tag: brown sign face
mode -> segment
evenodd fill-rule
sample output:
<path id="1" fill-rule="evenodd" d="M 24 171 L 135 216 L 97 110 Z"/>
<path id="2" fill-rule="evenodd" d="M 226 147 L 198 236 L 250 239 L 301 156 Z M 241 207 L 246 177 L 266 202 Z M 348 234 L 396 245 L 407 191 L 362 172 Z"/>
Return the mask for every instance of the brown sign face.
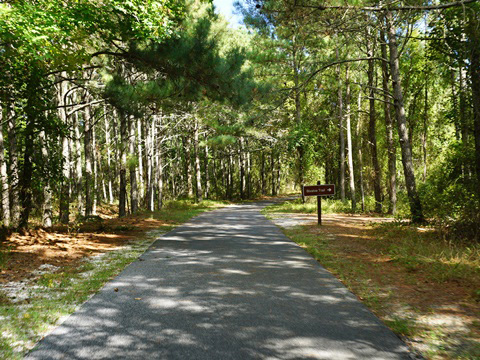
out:
<path id="1" fill-rule="evenodd" d="M 304 186 L 303 189 L 303 195 L 306 196 L 327 196 L 334 195 L 335 193 L 335 185 L 333 184 L 328 184 L 326 185 L 318 185 Z"/>

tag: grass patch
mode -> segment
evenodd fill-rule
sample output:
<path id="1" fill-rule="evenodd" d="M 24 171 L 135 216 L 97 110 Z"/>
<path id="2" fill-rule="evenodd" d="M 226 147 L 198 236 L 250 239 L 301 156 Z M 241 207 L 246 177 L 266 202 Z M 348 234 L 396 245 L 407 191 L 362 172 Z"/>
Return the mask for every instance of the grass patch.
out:
<path id="1" fill-rule="evenodd" d="M 30 283 L 28 300 L 13 303 L 5 294 L 0 291 L 0 359 L 22 359 L 25 353 L 34 346 L 44 333 L 63 317 L 73 312 L 93 294 L 99 291 L 105 283 L 116 276 L 129 264 L 137 259 L 151 244 L 159 235 L 177 226 L 202 212 L 227 205 L 223 202 L 205 201 L 199 204 L 195 204 L 188 200 L 166 202 L 164 210 L 143 215 L 162 221 L 163 225 L 151 230 L 145 235 L 132 241 L 120 249 L 109 251 L 92 258 L 87 258 L 79 264 L 62 268 L 58 271 L 41 275 Z M 127 225 L 127 232 L 132 225 Z M 124 229 L 115 229 L 122 232 Z"/>
<path id="2" fill-rule="evenodd" d="M 317 200 L 315 196 L 311 196 L 304 198 L 307 200 L 303 204 L 301 198 L 287 201 L 270 206 L 266 212 L 277 213 L 303 213 L 310 214 L 317 213 Z M 338 199 L 334 199 L 323 197 L 322 200 L 322 214 L 341 213 L 352 213 L 351 202 L 347 201 L 343 202 Z M 367 197 L 365 206 L 367 210 L 370 209 L 373 211 L 375 204 L 374 197 Z M 357 203 L 357 212 L 361 210 L 361 205 Z"/>
<path id="3" fill-rule="evenodd" d="M 385 320 L 385 324 L 393 331 L 397 334 L 399 335 L 406 336 L 412 336 L 415 334 L 416 330 L 415 323 L 411 320 L 412 319 L 395 317 L 391 320 Z"/>
<path id="4" fill-rule="evenodd" d="M 432 228 L 420 228 L 393 223 L 384 223 L 376 226 L 374 233 L 378 240 L 370 244 L 374 250 L 391 256 L 393 260 L 411 272 L 420 271 L 428 276 L 429 280 L 441 283 L 453 280 L 466 281 L 480 284 L 480 244 L 467 244 L 460 242 L 446 241 L 439 232 Z"/>

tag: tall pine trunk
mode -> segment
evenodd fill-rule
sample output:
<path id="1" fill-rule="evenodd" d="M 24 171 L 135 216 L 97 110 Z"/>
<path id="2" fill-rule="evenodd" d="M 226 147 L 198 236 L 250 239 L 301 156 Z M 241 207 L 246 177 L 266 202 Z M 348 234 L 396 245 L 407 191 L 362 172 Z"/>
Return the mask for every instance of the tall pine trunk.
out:
<path id="1" fill-rule="evenodd" d="M 84 143 L 85 165 L 85 216 L 87 217 L 93 214 L 93 198 L 95 194 L 93 190 L 94 188 L 93 167 L 92 160 L 93 146 L 92 139 L 93 135 L 92 130 L 92 118 L 90 106 L 86 106 L 84 114 Z"/>
<path id="2" fill-rule="evenodd" d="M 356 131 L 356 137 L 358 142 L 358 155 L 359 177 L 360 186 L 361 202 L 361 207 L 363 213 L 365 210 L 365 194 L 364 190 L 363 167 L 363 156 L 362 152 L 363 146 L 362 123 L 362 95 L 361 91 L 359 91 L 357 103 L 358 113 L 358 117 Z"/>
<path id="3" fill-rule="evenodd" d="M 246 168 L 245 153 L 244 138 L 240 136 L 239 143 L 239 151 L 240 173 L 240 195 L 241 199 L 245 199 L 246 177 Z"/>
<path id="4" fill-rule="evenodd" d="M 201 202 L 203 199 L 203 194 L 201 178 L 200 156 L 199 141 L 199 124 L 197 116 L 194 116 L 195 120 L 194 133 L 194 145 L 195 167 L 196 181 L 196 185 L 195 202 Z"/>
<path id="5" fill-rule="evenodd" d="M 480 28 L 479 30 L 480 21 L 471 14 L 470 15 L 467 28 L 468 37 L 470 41 L 469 48 L 470 72 L 472 96 L 474 130 L 475 155 L 475 168 L 477 184 L 477 196 L 480 200 Z"/>
<path id="6" fill-rule="evenodd" d="M 61 122 L 64 126 L 61 139 L 61 150 L 62 158 L 61 162 L 62 166 L 62 180 L 60 194 L 60 222 L 63 224 L 69 224 L 70 193 L 70 185 L 71 181 L 70 176 L 70 158 L 69 139 L 67 131 L 69 126 L 66 109 L 67 101 L 66 96 L 68 89 L 66 80 L 59 82 L 57 92 L 58 116 Z M 63 71 L 62 77 L 66 77 L 66 75 Z"/>
<path id="7" fill-rule="evenodd" d="M 205 198 L 208 199 L 210 198 L 210 182 L 209 163 L 209 147 L 207 144 L 205 147 L 205 158 L 204 163 L 205 183 Z"/>
<path id="8" fill-rule="evenodd" d="M 10 226 L 10 209 L 9 192 L 9 188 L 7 172 L 7 165 L 5 160 L 4 137 L 3 132 L 4 114 L 9 115 L 4 110 L 0 103 L 0 169 L 1 191 L 1 198 L 2 214 L 3 224 L 6 228 Z"/>
<path id="9" fill-rule="evenodd" d="M 349 72 L 349 68 L 347 65 L 346 70 L 346 112 L 345 116 L 346 120 L 347 140 L 348 157 L 349 179 L 350 190 L 351 196 L 352 212 L 355 213 L 356 211 L 356 204 L 355 181 L 354 171 L 353 156 L 352 136 L 351 125 L 351 100 L 350 85 Z"/>
<path id="10" fill-rule="evenodd" d="M 341 202 L 345 201 L 345 149 L 344 128 L 343 119 L 344 121 L 343 108 L 343 103 L 342 84 L 340 70 L 340 66 L 337 66 L 338 84 L 338 96 L 338 112 L 339 134 L 340 152 L 339 167 L 340 171 L 339 175 L 340 183 L 340 192 Z M 339 56 L 338 46 L 336 49 L 336 57 L 338 62 Z"/>
<path id="11" fill-rule="evenodd" d="M 374 82 L 375 68 L 373 57 L 374 53 L 373 44 L 369 40 L 368 49 L 368 57 L 370 58 L 368 61 L 368 71 L 369 103 L 369 135 L 370 151 L 373 169 L 373 179 L 375 203 L 375 212 L 381 213 L 382 209 L 381 173 L 378 158 L 376 132 L 376 119 Z"/>
<path id="12" fill-rule="evenodd" d="M 134 160 L 135 156 L 135 121 L 134 117 L 130 116 L 129 117 L 128 125 L 129 129 L 129 141 L 128 139 L 129 147 L 129 153 L 130 163 L 128 164 L 129 168 L 130 182 L 130 200 L 131 214 L 137 213 L 138 209 L 138 200 L 137 177 L 137 168 L 136 164 Z"/>
<path id="13" fill-rule="evenodd" d="M 11 224 L 14 228 L 18 227 L 20 219 L 20 213 L 21 209 L 19 200 L 20 200 L 19 168 L 17 141 L 17 127 L 15 114 L 13 112 L 11 105 L 7 103 L 6 111 L 7 109 L 7 133 L 9 149 L 8 148 L 9 160 L 10 186 L 10 192 L 9 196 L 10 202 L 10 206 Z"/>
<path id="14" fill-rule="evenodd" d="M 382 58 L 386 60 L 382 61 L 382 84 L 384 96 L 384 114 L 386 131 L 388 166 L 388 172 L 389 200 L 388 213 L 395 215 L 396 213 L 397 194 L 396 175 L 396 147 L 394 142 L 393 123 L 391 115 L 391 100 L 388 94 L 390 93 L 389 88 L 389 78 L 390 76 L 388 68 L 388 64 L 386 61 L 388 58 L 386 41 L 384 32 L 381 30 L 380 35 Z"/>
<path id="15" fill-rule="evenodd" d="M 145 195 L 145 183 L 144 178 L 143 155 L 143 144 L 142 123 L 142 119 L 139 117 L 137 120 L 137 145 L 138 167 L 138 190 L 139 202 L 143 202 Z M 144 206 L 144 202 L 143 204 L 140 206 Z"/>
<path id="16" fill-rule="evenodd" d="M 386 11 L 387 29 L 389 42 L 391 75 L 392 78 L 395 113 L 397 118 L 397 125 L 402 155 L 402 162 L 412 218 L 412 221 L 416 223 L 424 221 L 423 210 L 417 190 L 412 157 L 412 150 L 409 138 L 403 98 L 403 92 L 401 84 L 400 70 L 398 48 L 395 27 L 393 23 L 393 16 L 391 11 Z"/>
<path id="17" fill-rule="evenodd" d="M 120 113 L 120 142 L 119 147 L 120 152 L 119 156 L 120 158 L 119 181 L 120 185 L 119 192 L 119 216 L 123 217 L 127 215 L 126 203 L 127 199 L 127 162 L 127 148 L 128 142 L 127 121 L 127 115 L 123 113 Z"/>
<path id="18" fill-rule="evenodd" d="M 163 159 L 162 146 L 162 142 L 159 136 L 156 144 L 157 174 L 157 186 L 158 190 L 157 194 L 158 204 L 158 209 L 161 210 L 163 206 L 164 190 L 163 192 L 164 182 Z M 163 132 L 162 131 L 162 116 L 159 116 L 158 119 L 159 133 Z"/>
<path id="19" fill-rule="evenodd" d="M 43 193 L 42 216 L 42 223 L 45 228 L 52 228 L 52 194 L 49 177 L 46 177 L 43 188 Z M 45 164 L 49 161 L 49 157 L 48 150 L 46 146 L 46 138 L 45 131 L 42 130 L 39 134 L 39 137 L 42 155 L 43 160 Z"/>
<path id="20" fill-rule="evenodd" d="M 105 141 L 107 160 L 107 168 L 105 172 L 105 175 L 107 179 L 108 187 L 108 200 L 109 204 L 113 204 L 114 199 L 113 198 L 112 174 L 111 165 L 111 156 L 112 158 L 111 149 L 112 143 L 111 145 L 110 130 L 110 124 L 109 120 L 107 116 L 106 107 L 104 108 L 105 114 L 104 113 L 105 129 Z"/>
<path id="21" fill-rule="evenodd" d="M 73 116 L 74 141 L 75 155 L 75 177 L 76 183 L 75 183 L 77 198 L 77 216 L 83 216 L 84 212 L 83 180 L 82 157 L 80 134 L 80 123 L 78 120 L 79 114 L 77 111 Z"/>

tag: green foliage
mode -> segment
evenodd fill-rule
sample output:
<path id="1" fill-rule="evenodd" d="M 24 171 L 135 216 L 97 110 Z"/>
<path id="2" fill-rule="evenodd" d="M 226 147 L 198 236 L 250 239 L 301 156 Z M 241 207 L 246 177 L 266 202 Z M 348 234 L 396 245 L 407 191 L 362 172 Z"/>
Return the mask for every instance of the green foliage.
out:
<path id="1" fill-rule="evenodd" d="M 476 183 L 474 178 L 465 174 L 467 172 L 471 172 L 474 167 L 474 151 L 463 144 L 457 142 L 453 142 L 445 149 L 445 157 L 437 163 L 431 171 L 427 181 L 419 187 L 419 192 L 423 200 L 425 210 L 427 214 L 442 226 L 451 236 L 473 240 L 480 240 L 480 199 L 477 198 L 475 187 Z"/>

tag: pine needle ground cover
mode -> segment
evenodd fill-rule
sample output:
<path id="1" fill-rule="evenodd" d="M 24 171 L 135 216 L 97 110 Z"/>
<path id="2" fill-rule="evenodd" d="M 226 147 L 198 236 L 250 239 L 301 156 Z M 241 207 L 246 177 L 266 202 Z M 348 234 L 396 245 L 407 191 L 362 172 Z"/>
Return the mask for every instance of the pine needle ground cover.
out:
<path id="1" fill-rule="evenodd" d="M 392 219 L 371 216 L 327 213 L 323 217 L 323 227 L 316 226 L 316 215 L 295 211 L 302 207 L 308 209 L 311 204 L 302 205 L 296 202 L 268 206 L 263 212 L 281 227 L 287 236 L 301 246 L 337 277 L 395 332 L 400 336 L 416 351 L 428 359 L 480 359 L 480 245 L 472 243 L 447 242 L 436 228 L 414 226 Z M 328 204 L 324 209 L 326 213 L 331 209 L 341 208 L 342 204 Z"/>
<path id="2" fill-rule="evenodd" d="M 59 227 L 52 231 L 34 230 L 22 234 L 14 233 L 0 243 L 0 359 L 20 359 L 47 332 L 61 319 L 74 311 L 85 301 L 145 251 L 157 237 L 202 212 L 225 206 L 225 202 L 205 201 L 199 204 L 186 200 L 168 202 L 163 210 L 152 213 L 144 213 L 119 219 L 115 215 L 115 209 L 102 208 L 99 216 L 89 221 L 66 228 Z"/>

